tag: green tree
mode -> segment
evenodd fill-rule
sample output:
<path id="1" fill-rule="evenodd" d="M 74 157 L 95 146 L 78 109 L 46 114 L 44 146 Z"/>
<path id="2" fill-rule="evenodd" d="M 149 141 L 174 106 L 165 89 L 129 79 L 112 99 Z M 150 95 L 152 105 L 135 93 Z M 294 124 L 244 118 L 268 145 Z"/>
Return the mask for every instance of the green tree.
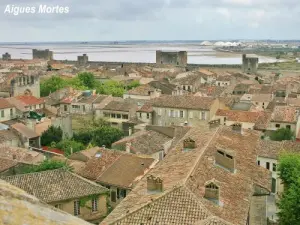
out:
<path id="1" fill-rule="evenodd" d="M 71 169 L 65 164 L 67 163 L 59 161 L 51 160 L 45 160 L 40 164 L 36 166 L 33 166 L 25 168 L 25 169 L 21 172 L 25 174 L 26 173 L 40 172 L 43 171 L 56 169 L 61 168 Z"/>
<path id="2" fill-rule="evenodd" d="M 284 192 L 279 201 L 278 206 L 280 210 L 278 214 L 279 218 L 279 224 L 284 225 L 300 225 L 300 166 L 300 154 L 294 153 L 285 153 L 280 155 L 279 162 L 279 166 L 278 168 L 280 176 L 284 184 Z"/>
<path id="3" fill-rule="evenodd" d="M 141 85 L 140 84 L 139 81 L 133 80 L 135 81 L 130 82 L 127 86 L 128 91 L 129 90 L 137 87 Z"/>
<path id="4" fill-rule="evenodd" d="M 68 85 L 66 81 L 67 80 L 65 80 L 58 76 L 52 76 L 52 77 L 48 79 L 41 82 L 40 87 L 40 93 L 42 97 L 48 96 L 49 94 L 65 87 Z"/>
<path id="5" fill-rule="evenodd" d="M 100 83 L 96 88 L 97 92 L 101 94 L 110 95 L 117 97 L 122 97 L 124 93 L 125 89 L 124 85 L 123 84 L 116 81 L 111 80 L 104 83 Z"/>
<path id="6" fill-rule="evenodd" d="M 97 145 L 95 146 L 100 146 L 104 145 L 110 148 L 112 143 L 113 143 L 121 139 L 124 135 L 124 133 L 120 130 L 119 129 L 107 126 L 104 126 L 94 130 L 93 135 L 92 144 Z"/>
<path id="7" fill-rule="evenodd" d="M 288 140 L 292 140 L 294 136 L 293 132 L 290 129 L 286 128 L 281 128 L 275 131 L 271 134 L 270 139 L 276 141 Z"/>
<path id="8" fill-rule="evenodd" d="M 69 87 L 70 86 L 74 88 L 74 89 L 81 90 L 85 90 L 90 89 L 86 86 L 85 86 L 84 82 L 81 80 L 80 80 L 78 76 L 76 77 L 75 77 L 66 81 Z"/>
<path id="9" fill-rule="evenodd" d="M 84 144 L 81 143 L 74 140 L 66 139 L 67 140 L 63 140 L 56 144 L 56 147 L 64 152 L 65 156 L 67 156 L 71 155 L 71 154 L 85 149 L 85 148 Z"/>
<path id="10" fill-rule="evenodd" d="M 47 130 L 42 133 L 41 138 L 41 145 L 44 146 L 50 146 L 53 142 L 57 143 L 61 141 L 63 136 L 63 132 L 61 128 L 60 127 L 50 126 Z"/>
<path id="11" fill-rule="evenodd" d="M 91 89 L 95 87 L 96 81 L 94 75 L 94 74 L 87 72 L 82 72 L 84 73 L 80 73 L 77 75 L 79 79 L 83 84 L 85 86 L 89 89 Z"/>

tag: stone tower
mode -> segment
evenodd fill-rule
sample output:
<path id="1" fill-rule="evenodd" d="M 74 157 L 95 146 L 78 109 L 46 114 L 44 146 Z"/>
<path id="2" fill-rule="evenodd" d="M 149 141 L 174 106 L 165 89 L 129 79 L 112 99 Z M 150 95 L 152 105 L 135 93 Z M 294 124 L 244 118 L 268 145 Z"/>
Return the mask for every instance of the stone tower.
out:
<path id="1" fill-rule="evenodd" d="M 33 59 L 40 59 L 49 60 L 53 60 L 53 51 L 51 51 L 48 49 L 42 50 L 32 49 Z"/>
<path id="2" fill-rule="evenodd" d="M 81 65 L 86 65 L 88 62 L 88 56 L 85 54 L 81 55 L 83 56 L 78 56 L 77 59 L 78 64 Z"/>
<path id="3" fill-rule="evenodd" d="M 253 74 L 257 73 L 259 59 L 257 55 L 251 54 L 243 54 L 242 57 L 242 70 L 244 73 Z"/>
<path id="4" fill-rule="evenodd" d="M 10 54 L 6 52 L 6 53 L 2 55 L 2 60 L 11 60 L 11 55 Z"/>
<path id="5" fill-rule="evenodd" d="M 166 52 L 158 50 L 157 52 L 156 50 L 156 64 L 165 64 L 182 66 L 186 66 L 187 64 L 187 53 L 186 51 L 172 52 Z"/>

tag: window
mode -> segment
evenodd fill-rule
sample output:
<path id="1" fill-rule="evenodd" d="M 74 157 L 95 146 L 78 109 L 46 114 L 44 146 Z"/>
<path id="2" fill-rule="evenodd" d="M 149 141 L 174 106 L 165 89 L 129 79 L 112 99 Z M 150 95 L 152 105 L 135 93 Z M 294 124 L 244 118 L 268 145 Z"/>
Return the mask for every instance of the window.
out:
<path id="1" fill-rule="evenodd" d="M 3 119 L 4 115 L 5 117 L 4 110 L 1 110 L 1 116 Z"/>
<path id="2" fill-rule="evenodd" d="M 193 118 L 193 112 L 189 112 L 189 118 Z"/>
<path id="3" fill-rule="evenodd" d="M 257 163 L 257 165 L 260 165 L 260 160 L 258 160 Z"/>
<path id="4" fill-rule="evenodd" d="M 120 119 L 121 118 L 121 114 L 116 114 L 117 118 Z"/>
<path id="5" fill-rule="evenodd" d="M 62 205 L 61 204 L 57 204 L 56 203 L 55 208 L 62 209 Z"/>
<path id="6" fill-rule="evenodd" d="M 268 169 L 269 171 L 270 167 L 270 163 L 268 162 L 266 162 L 266 169 Z"/>
<path id="7" fill-rule="evenodd" d="M 291 126 L 290 125 L 286 125 L 287 130 L 288 129 L 291 129 Z"/>
<path id="8" fill-rule="evenodd" d="M 139 113 L 139 117 L 142 118 L 142 113 Z"/>
<path id="9" fill-rule="evenodd" d="M 274 162 L 273 164 L 273 171 L 276 172 L 277 170 L 277 166 Z"/>
<path id="10" fill-rule="evenodd" d="M 98 211 L 98 199 L 97 198 L 93 198 L 92 201 L 92 212 L 94 212 Z"/>
<path id="11" fill-rule="evenodd" d="M 147 114 L 147 119 L 151 118 L 150 117 L 150 114 L 148 112 Z"/>
<path id="12" fill-rule="evenodd" d="M 68 110 L 67 105 L 64 105 L 64 111 L 67 111 Z"/>
<path id="13" fill-rule="evenodd" d="M 116 118 L 116 114 L 111 114 L 112 119 L 113 118 Z"/>
<path id="14" fill-rule="evenodd" d="M 183 118 L 184 116 L 184 111 L 180 111 L 180 117 Z"/>
<path id="15" fill-rule="evenodd" d="M 84 113 L 85 111 L 85 105 L 82 105 L 82 109 Z"/>
<path id="16" fill-rule="evenodd" d="M 121 189 L 117 188 L 117 199 L 120 199 L 120 190 Z"/>
<path id="17" fill-rule="evenodd" d="M 170 117 L 175 117 L 174 114 L 174 110 L 170 110 Z"/>
<path id="18" fill-rule="evenodd" d="M 122 115 L 122 119 L 128 119 L 128 115 Z"/>
<path id="19" fill-rule="evenodd" d="M 10 116 L 13 116 L 13 109 L 10 109 Z"/>
<path id="20" fill-rule="evenodd" d="M 80 215 L 80 201 L 79 200 L 75 200 L 74 203 L 74 214 L 75 216 Z"/>
<path id="21" fill-rule="evenodd" d="M 110 114 L 108 113 L 103 113 L 104 117 L 110 117 Z"/>
<path id="22" fill-rule="evenodd" d="M 280 124 L 276 124 L 276 126 L 275 124 L 276 128 L 280 128 Z"/>
<path id="23" fill-rule="evenodd" d="M 111 200 L 112 202 L 116 202 L 117 196 L 116 197 L 116 192 L 115 191 L 111 191 Z"/>
<path id="24" fill-rule="evenodd" d="M 126 196 L 126 190 L 122 189 L 121 188 L 120 193 L 121 198 L 125 198 Z"/>
<path id="25" fill-rule="evenodd" d="M 201 120 L 205 120 L 206 118 L 206 113 L 205 112 L 201 112 Z"/>

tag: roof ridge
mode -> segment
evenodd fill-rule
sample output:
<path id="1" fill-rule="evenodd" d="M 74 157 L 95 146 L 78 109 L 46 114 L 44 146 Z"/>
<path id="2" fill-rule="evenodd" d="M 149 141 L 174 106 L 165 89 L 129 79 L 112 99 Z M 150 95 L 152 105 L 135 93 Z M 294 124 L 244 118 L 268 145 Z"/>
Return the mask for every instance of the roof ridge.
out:
<path id="1" fill-rule="evenodd" d="M 52 171 L 56 171 L 61 170 L 67 171 L 67 169 L 63 167 L 61 168 L 60 168 L 49 170 L 40 171 L 36 172 L 32 172 L 28 173 L 18 174 L 8 176 L 4 176 L 8 178 L 10 177 L 23 176 L 25 176 L 39 173 L 44 173 Z"/>
<path id="2" fill-rule="evenodd" d="M 191 170 L 187 175 L 185 179 L 184 178 L 183 182 L 186 183 L 188 179 L 195 170 L 200 161 L 200 160 L 208 147 L 217 134 L 220 132 L 221 128 L 222 127 L 218 127 L 215 131 L 213 135 L 212 135 L 210 139 L 205 145 L 202 152 L 199 155 L 196 160 L 194 165 Z"/>

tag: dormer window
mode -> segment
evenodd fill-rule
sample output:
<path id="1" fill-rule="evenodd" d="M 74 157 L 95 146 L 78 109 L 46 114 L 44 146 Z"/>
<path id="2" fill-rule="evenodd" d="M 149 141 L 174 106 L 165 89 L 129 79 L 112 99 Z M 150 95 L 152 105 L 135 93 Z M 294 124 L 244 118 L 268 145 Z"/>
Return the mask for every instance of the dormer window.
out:
<path id="1" fill-rule="evenodd" d="M 220 149 L 218 149 L 216 153 L 215 160 L 216 165 L 217 165 L 233 173 L 235 172 L 235 157 L 233 153 L 234 152 L 230 152 Z"/>
<path id="2" fill-rule="evenodd" d="M 188 151 L 194 149 L 196 146 L 196 144 L 194 140 L 190 138 L 188 138 L 184 140 L 183 143 L 183 149 L 184 151 Z"/>
<path id="3" fill-rule="evenodd" d="M 205 191 L 204 198 L 217 204 L 219 204 L 219 187 L 213 182 L 211 182 L 206 185 L 205 186 Z"/>

